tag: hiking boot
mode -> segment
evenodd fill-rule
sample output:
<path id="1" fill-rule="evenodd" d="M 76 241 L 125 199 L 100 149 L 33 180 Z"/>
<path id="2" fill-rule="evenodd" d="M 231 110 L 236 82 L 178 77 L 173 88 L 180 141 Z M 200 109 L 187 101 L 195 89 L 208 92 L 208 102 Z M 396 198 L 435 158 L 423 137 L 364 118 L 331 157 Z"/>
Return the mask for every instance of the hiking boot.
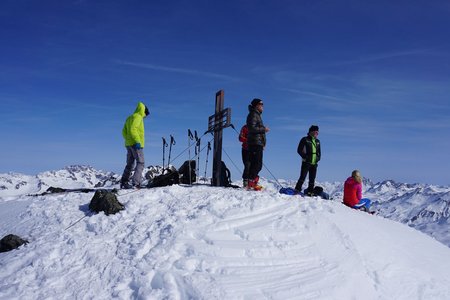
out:
<path id="1" fill-rule="evenodd" d="M 263 187 L 257 184 L 257 179 L 260 179 L 258 178 L 254 180 L 248 180 L 248 184 L 247 189 L 252 190 L 254 190 L 258 191 L 262 189 Z"/>
<path id="2" fill-rule="evenodd" d="M 259 191 L 263 189 L 263 186 L 257 184 L 257 186 L 256 184 L 253 188 L 253 190 L 258 191 Z"/>
<path id="3" fill-rule="evenodd" d="M 255 181 L 255 185 L 253 189 L 255 190 L 259 190 L 258 191 L 263 189 L 263 188 L 260 184 L 259 186 L 259 181 L 260 177 L 258 176 L 257 176 L 254 181 Z"/>
<path id="4" fill-rule="evenodd" d="M 246 187 L 248 189 L 253 189 L 255 185 L 256 185 L 254 180 L 249 179 Z"/>
<path id="5" fill-rule="evenodd" d="M 308 187 L 305 191 L 305 195 L 306 195 L 310 197 L 314 197 L 315 195 L 313 189 L 314 188 Z"/>
<path id="6" fill-rule="evenodd" d="M 247 179 L 243 179 L 243 186 L 245 189 L 248 185 L 249 180 Z"/>

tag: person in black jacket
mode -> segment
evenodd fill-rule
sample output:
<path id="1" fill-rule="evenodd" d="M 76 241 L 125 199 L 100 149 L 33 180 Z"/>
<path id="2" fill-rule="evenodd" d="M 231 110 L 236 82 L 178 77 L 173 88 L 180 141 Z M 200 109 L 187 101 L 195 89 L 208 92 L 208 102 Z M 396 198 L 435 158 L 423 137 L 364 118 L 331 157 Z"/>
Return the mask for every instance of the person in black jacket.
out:
<path id="1" fill-rule="evenodd" d="M 263 165 L 263 151 L 266 144 L 266 133 L 270 129 L 264 125 L 261 117 L 264 107 L 263 100 L 256 98 L 252 100 L 251 105 L 248 106 L 249 112 L 246 123 L 248 129 L 248 133 L 247 140 L 249 153 L 250 165 L 248 187 L 250 189 L 261 189 L 261 186 L 258 185 L 259 176 L 258 175 Z"/>
<path id="2" fill-rule="evenodd" d="M 317 137 L 319 133 L 319 127 L 316 125 L 312 125 L 309 129 L 308 134 L 300 140 L 297 151 L 302 158 L 301 173 L 296 185 L 295 188 L 298 192 L 302 192 L 302 187 L 308 173 L 309 171 L 309 180 L 307 192 L 308 195 L 312 195 L 314 187 L 317 170 L 318 163 L 321 158 L 321 148 L 320 141 Z"/>

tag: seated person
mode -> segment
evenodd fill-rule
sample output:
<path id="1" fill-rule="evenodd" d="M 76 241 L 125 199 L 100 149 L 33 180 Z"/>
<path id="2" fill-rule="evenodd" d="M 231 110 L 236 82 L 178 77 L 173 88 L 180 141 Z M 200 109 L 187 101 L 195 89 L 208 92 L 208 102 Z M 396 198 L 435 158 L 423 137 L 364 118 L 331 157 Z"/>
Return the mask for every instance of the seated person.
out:
<path id="1" fill-rule="evenodd" d="M 352 208 L 361 209 L 368 212 L 371 205 L 370 199 L 362 198 L 362 178 L 358 170 L 354 170 L 351 176 L 346 179 L 344 186 L 344 194 L 343 198 L 344 204 Z"/>

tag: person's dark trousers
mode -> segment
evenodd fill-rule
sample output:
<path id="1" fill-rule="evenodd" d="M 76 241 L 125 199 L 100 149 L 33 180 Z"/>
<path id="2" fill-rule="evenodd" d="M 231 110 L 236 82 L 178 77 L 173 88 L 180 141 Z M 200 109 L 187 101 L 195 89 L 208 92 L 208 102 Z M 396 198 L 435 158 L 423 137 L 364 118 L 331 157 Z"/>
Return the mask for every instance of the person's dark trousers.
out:
<path id="1" fill-rule="evenodd" d="M 245 181 L 245 179 L 249 179 L 250 163 L 250 159 L 249 150 L 247 149 L 242 148 L 242 161 L 244 166 L 243 175 L 242 173 L 242 177 Z"/>
<path id="2" fill-rule="evenodd" d="M 309 163 L 303 162 L 302 162 L 300 178 L 299 178 L 295 187 L 296 190 L 301 191 L 302 191 L 302 187 L 308 173 L 309 173 L 309 177 L 308 192 L 312 192 L 314 188 L 316 175 L 317 173 L 317 165 L 313 165 Z"/>
<path id="3" fill-rule="evenodd" d="M 258 145 L 249 145 L 249 158 L 250 162 L 249 175 L 249 179 L 252 180 L 256 179 L 263 166 L 263 147 Z"/>

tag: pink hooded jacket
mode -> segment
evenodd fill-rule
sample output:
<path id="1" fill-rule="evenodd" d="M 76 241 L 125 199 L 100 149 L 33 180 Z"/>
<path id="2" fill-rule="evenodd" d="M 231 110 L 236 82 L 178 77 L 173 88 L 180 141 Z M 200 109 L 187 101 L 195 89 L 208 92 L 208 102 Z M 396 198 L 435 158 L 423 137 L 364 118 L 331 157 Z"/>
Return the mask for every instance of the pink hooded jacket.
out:
<path id="1" fill-rule="evenodd" d="M 362 184 L 357 182 L 353 177 L 349 177 L 345 182 L 344 187 L 344 203 L 348 206 L 352 207 L 359 203 L 359 202 L 362 197 Z"/>

